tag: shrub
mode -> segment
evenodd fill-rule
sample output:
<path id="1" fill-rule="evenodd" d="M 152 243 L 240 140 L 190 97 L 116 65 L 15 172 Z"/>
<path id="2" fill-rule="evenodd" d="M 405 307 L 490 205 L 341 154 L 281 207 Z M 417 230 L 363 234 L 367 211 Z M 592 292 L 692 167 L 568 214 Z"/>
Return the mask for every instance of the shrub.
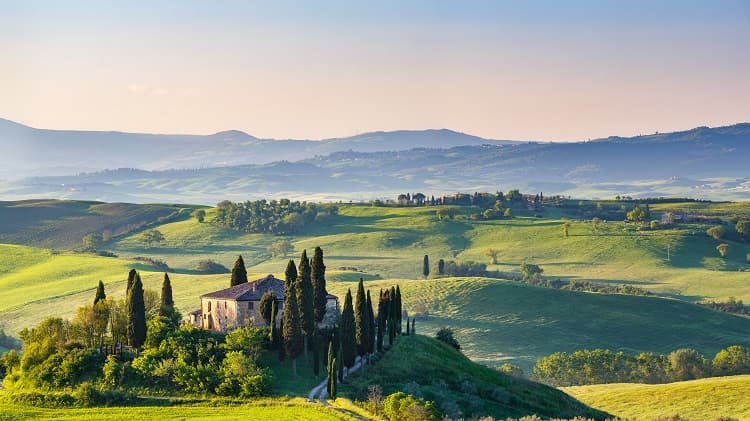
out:
<path id="1" fill-rule="evenodd" d="M 435 338 L 443 342 L 460 351 L 461 347 L 457 340 L 455 339 L 453 330 L 447 327 L 443 327 L 436 332 Z"/>
<path id="2" fill-rule="evenodd" d="M 514 364 L 506 363 L 496 368 L 498 369 L 496 370 L 506 375 L 519 378 L 523 378 L 525 375 L 522 369 Z"/>
<path id="3" fill-rule="evenodd" d="M 220 274 L 229 273 L 229 269 L 226 267 L 210 259 L 206 260 L 199 261 L 196 267 L 197 271 L 208 274 Z"/>
<path id="4" fill-rule="evenodd" d="M 388 420 L 395 421 L 407 420 L 411 421 L 432 420 L 437 420 L 439 415 L 434 403 L 429 401 L 422 401 L 415 398 L 402 392 L 396 392 L 386 397 L 383 403 L 383 411 Z"/>

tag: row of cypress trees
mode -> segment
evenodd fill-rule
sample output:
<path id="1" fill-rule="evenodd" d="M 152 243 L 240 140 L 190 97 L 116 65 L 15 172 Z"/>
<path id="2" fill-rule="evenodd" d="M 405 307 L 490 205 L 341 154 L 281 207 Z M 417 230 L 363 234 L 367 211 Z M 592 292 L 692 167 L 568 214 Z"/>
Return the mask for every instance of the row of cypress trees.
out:
<path id="1" fill-rule="evenodd" d="M 127 280 L 125 305 L 126 309 L 126 341 L 127 345 L 137 349 L 143 346 L 146 339 L 146 314 L 143 285 L 139 273 L 135 270 L 131 268 Z M 167 273 L 165 273 L 161 291 L 160 314 L 168 317 L 174 310 L 174 305 L 171 282 Z M 99 281 L 94 300 L 94 305 L 106 299 L 106 295 L 103 282 Z"/>

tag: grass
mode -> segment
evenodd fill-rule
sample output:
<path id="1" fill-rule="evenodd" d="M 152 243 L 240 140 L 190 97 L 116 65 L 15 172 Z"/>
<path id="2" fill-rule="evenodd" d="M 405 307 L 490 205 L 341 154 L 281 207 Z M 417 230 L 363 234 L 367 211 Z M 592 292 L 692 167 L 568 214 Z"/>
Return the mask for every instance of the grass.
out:
<path id="1" fill-rule="evenodd" d="M 538 358 L 556 352 L 583 349 L 607 348 L 631 353 L 648 352 L 667 353 L 675 349 L 685 347 L 695 348 L 710 358 L 722 348 L 735 344 L 750 345 L 750 319 L 719 312 L 677 300 L 652 297 L 583 293 L 533 287 L 516 282 L 479 278 L 446 278 L 421 281 L 413 280 L 367 282 L 366 287 L 377 296 L 379 290 L 399 283 L 405 308 L 410 314 L 421 314 L 416 323 L 416 332 L 430 335 L 440 327 L 447 326 L 454 328 L 460 343 L 470 359 L 495 367 L 505 362 L 520 365 L 528 374 Z M 342 298 L 348 288 L 356 289 L 355 283 L 335 283 L 328 289 Z"/>
<path id="2" fill-rule="evenodd" d="M 543 416 L 568 417 L 583 416 L 602 419 L 607 415 L 587 407 L 556 389 L 537 383 L 504 375 L 486 367 L 475 363 L 444 343 L 425 336 L 400 336 L 392 348 L 374 365 L 354 376 L 350 384 L 342 386 L 341 391 L 350 397 L 363 399 L 367 396 L 356 396 L 362 392 L 366 395 L 369 385 L 381 385 L 384 396 L 399 390 L 423 395 L 425 399 L 433 401 L 453 418 L 491 415 L 497 418 L 514 417 L 536 414 Z"/>
<path id="3" fill-rule="evenodd" d="M 725 416 L 745 420 L 750 419 L 750 400 L 746 397 L 750 396 L 750 375 L 711 378 L 667 384 L 655 385 L 631 384 L 616 384 L 569 387 L 562 390 L 588 404 L 607 411 L 622 418 L 653 419 L 660 416 L 670 416 L 676 414 L 692 420 L 710 420 Z"/>
<path id="4" fill-rule="evenodd" d="M 219 418 L 223 420 L 259 420 L 290 419 L 312 421 L 344 420 L 348 421 L 358 419 L 347 414 L 323 407 L 319 404 L 310 404 L 301 399 L 287 400 L 268 400 L 252 401 L 242 405 L 228 406 L 204 404 L 172 406 L 141 406 L 119 407 L 83 408 L 39 408 L 0 403 L 0 420 L 48 419 L 83 420 L 117 420 L 128 419 L 151 420 L 202 420 L 212 418 Z"/>

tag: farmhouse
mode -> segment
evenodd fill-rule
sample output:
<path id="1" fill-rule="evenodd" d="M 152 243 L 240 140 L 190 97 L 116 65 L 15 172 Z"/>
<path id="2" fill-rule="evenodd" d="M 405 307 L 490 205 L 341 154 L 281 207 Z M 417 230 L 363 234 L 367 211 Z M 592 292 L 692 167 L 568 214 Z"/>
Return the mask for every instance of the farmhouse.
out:
<path id="1" fill-rule="evenodd" d="M 278 315 L 282 314 L 284 298 L 284 281 L 277 279 L 273 275 L 269 275 L 264 278 L 234 286 L 229 288 L 201 295 L 201 309 L 190 313 L 190 321 L 194 326 L 221 332 L 227 332 L 239 327 L 251 326 L 256 327 L 268 326 L 260 314 L 260 300 L 267 291 L 273 291 L 277 298 Z M 336 311 L 338 303 L 337 297 L 328 293 L 327 298 L 328 313 Z"/>

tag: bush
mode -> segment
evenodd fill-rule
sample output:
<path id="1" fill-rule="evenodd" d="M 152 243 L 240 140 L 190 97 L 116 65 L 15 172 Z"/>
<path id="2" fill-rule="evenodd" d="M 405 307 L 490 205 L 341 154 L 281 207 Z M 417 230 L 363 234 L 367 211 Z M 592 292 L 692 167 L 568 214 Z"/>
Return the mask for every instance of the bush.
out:
<path id="1" fill-rule="evenodd" d="M 461 347 L 457 340 L 455 339 L 453 330 L 447 327 L 443 327 L 436 332 L 435 338 L 443 342 L 460 351 Z"/>
<path id="2" fill-rule="evenodd" d="M 389 420 L 393 421 L 410 420 L 408 421 L 436 420 L 439 418 L 439 414 L 433 402 L 427 401 L 420 401 L 413 397 L 402 392 L 396 392 L 386 397 L 383 403 L 383 411 L 385 415 Z"/>
<path id="3" fill-rule="evenodd" d="M 497 366 L 497 371 L 506 375 L 519 378 L 523 378 L 525 375 L 522 369 L 514 364 L 506 363 L 498 367 Z"/>
<path id="4" fill-rule="evenodd" d="M 669 358 L 670 366 L 673 380 L 678 381 L 697 379 L 710 376 L 711 372 L 711 365 L 707 360 L 694 349 L 680 349 L 670 353 Z"/>
<path id="5" fill-rule="evenodd" d="M 210 259 L 206 260 L 199 261 L 196 267 L 197 271 L 208 274 L 222 274 L 230 272 L 228 268 Z"/>
<path id="6" fill-rule="evenodd" d="M 730 346 L 729 348 L 723 349 L 717 353 L 712 362 L 713 370 L 716 375 L 727 375 L 750 374 L 750 348 L 741 346 Z"/>

